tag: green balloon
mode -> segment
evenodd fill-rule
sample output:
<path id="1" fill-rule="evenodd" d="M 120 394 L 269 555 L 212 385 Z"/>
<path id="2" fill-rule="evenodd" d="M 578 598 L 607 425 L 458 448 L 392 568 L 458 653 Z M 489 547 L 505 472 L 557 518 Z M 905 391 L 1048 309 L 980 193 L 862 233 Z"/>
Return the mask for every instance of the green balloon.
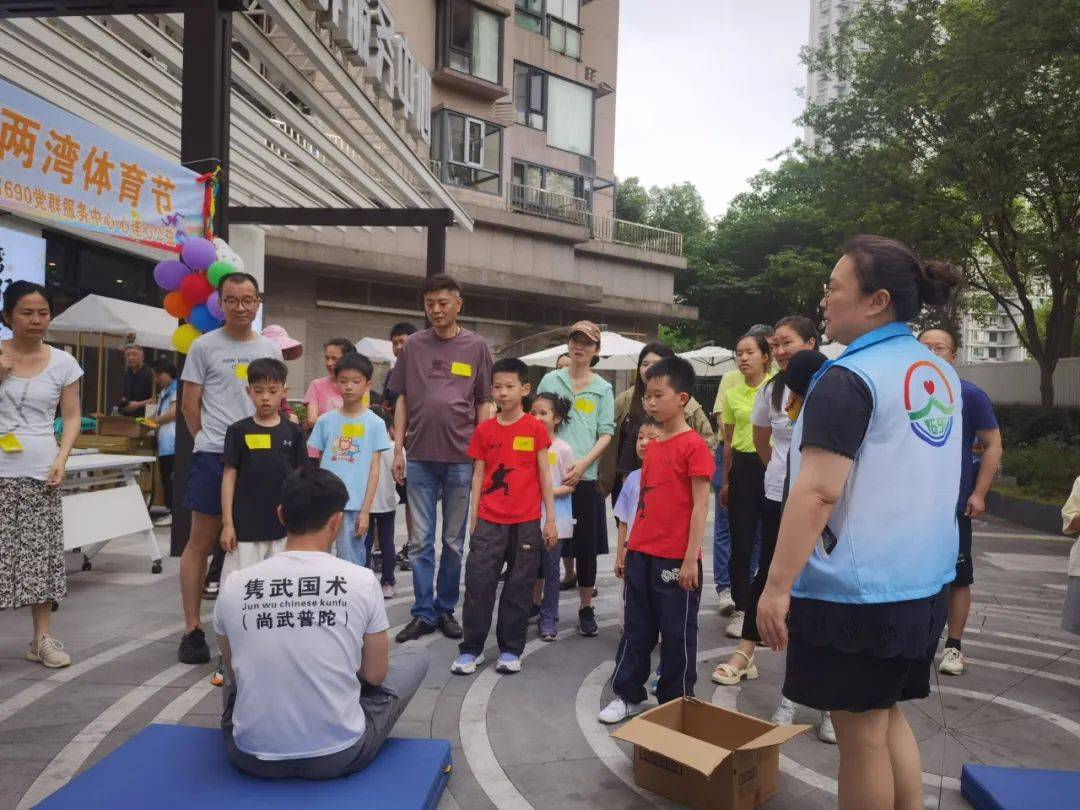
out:
<path id="1" fill-rule="evenodd" d="M 212 263 L 207 270 L 207 278 L 216 289 L 220 284 L 221 279 L 229 274 L 237 272 L 234 265 L 226 261 L 219 260 Z"/>

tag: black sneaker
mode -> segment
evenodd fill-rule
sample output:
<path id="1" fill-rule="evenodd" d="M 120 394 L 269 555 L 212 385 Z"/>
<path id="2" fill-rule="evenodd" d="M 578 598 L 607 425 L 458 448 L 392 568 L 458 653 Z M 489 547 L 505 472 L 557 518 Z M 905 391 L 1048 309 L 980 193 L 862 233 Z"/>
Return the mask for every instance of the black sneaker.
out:
<path id="1" fill-rule="evenodd" d="M 579 634 L 590 637 L 598 635 L 599 630 L 595 619 L 593 607 L 589 606 L 580 609 L 578 613 L 579 618 L 578 629 Z"/>
<path id="2" fill-rule="evenodd" d="M 204 587 L 202 593 L 202 599 L 207 600 L 216 600 L 220 589 L 220 581 L 209 581 L 204 584 Z"/>
<path id="3" fill-rule="evenodd" d="M 562 580 L 561 579 L 559 589 L 561 591 L 569 591 L 574 589 L 577 587 L 578 579 L 576 575 L 573 576 Z"/>
<path id="4" fill-rule="evenodd" d="M 412 568 L 411 562 L 406 558 L 399 563 L 398 567 L 399 571 L 404 572 L 411 572 Z"/>
<path id="5" fill-rule="evenodd" d="M 436 626 L 427 622 L 420 617 L 413 617 L 411 621 L 396 635 L 395 640 L 400 643 L 418 639 L 424 636 L 435 632 Z"/>
<path id="6" fill-rule="evenodd" d="M 203 630 L 198 627 L 183 635 L 179 647 L 178 658 L 181 663 L 190 664 L 202 664 L 210 661 L 210 653 Z"/>
<path id="7" fill-rule="evenodd" d="M 448 638 L 455 639 L 459 639 L 463 637 L 463 631 L 460 625 L 454 617 L 452 613 L 443 613 L 438 616 L 437 623 L 438 629 Z"/>

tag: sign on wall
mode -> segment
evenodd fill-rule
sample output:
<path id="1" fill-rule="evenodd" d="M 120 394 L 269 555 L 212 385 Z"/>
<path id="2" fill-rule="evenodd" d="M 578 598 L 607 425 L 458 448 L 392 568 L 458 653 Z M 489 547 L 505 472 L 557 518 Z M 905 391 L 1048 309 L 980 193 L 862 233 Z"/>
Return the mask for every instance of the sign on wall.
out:
<path id="1" fill-rule="evenodd" d="M 0 224 L 0 297 L 13 281 L 23 280 L 45 285 L 45 256 L 46 244 L 39 231 L 35 232 Z M 11 332 L 0 323 L 0 340 L 11 338 Z"/>
<path id="2" fill-rule="evenodd" d="M 19 212 L 38 220 L 51 221 L 170 250 L 177 250 L 177 214 L 185 227 L 201 230 L 204 190 L 196 173 L 126 141 L 0 78 L 0 208 Z"/>

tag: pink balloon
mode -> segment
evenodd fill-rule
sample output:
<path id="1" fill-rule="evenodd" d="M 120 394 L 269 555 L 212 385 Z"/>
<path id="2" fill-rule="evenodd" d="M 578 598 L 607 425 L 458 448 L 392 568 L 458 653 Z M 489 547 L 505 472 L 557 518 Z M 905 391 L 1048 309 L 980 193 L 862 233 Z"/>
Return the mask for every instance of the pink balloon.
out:
<path id="1" fill-rule="evenodd" d="M 216 290 L 209 297 L 206 302 L 206 306 L 210 314 L 215 318 L 219 320 L 224 320 L 224 315 L 220 305 L 219 294 Z"/>
<path id="2" fill-rule="evenodd" d="M 190 271 L 185 264 L 177 260 L 166 260 L 157 264 L 154 269 L 154 279 L 158 286 L 167 291 L 177 290 L 182 280 Z"/>
<path id="3" fill-rule="evenodd" d="M 201 271 L 207 269 L 217 258 L 216 248 L 211 241 L 200 238 L 188 238 L 183 245 L 181 256 L 185 264 L 194 271 Z"/>

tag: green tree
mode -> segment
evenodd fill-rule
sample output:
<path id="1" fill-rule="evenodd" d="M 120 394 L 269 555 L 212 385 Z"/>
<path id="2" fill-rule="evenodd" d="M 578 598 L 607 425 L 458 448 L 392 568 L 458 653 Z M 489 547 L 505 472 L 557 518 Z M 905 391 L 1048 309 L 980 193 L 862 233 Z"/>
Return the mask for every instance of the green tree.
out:
<path id="1" fill-rule="evenodd" d="M 615 217 L 626 221 L 644 224 L 648 215 L 649 197 L 649 192 L 640 182 L 639 177 L 633 176 L 620 181 L 616 178 L 615 209 Z"/>
<path id="2" fill-rule="evenodd" d="M 836 218 L 909 241 L 924 255 L 942 255 L 963 265 L 970 285 L 1000 304 L 1040 368 L 1042 404 L 1053 404 L 1053 372 L 1059 358 L 1070 351 L 1076 321 L 1080 267 L 1080 0 L 911 0 L 899 7 L 886 3 L 867 4 L 807 61 L 811 71 L 833 75 L 849 85 L 845 97 L 826 104 L 809 104 L 803 121 L 814 128 L 825 161 L 839 161 L 845 171 L 832 188 L 830 205 Z M 1044 332 L 1040 330 L 1032 292 L 1042 282 L 1051 293 Z"/>

